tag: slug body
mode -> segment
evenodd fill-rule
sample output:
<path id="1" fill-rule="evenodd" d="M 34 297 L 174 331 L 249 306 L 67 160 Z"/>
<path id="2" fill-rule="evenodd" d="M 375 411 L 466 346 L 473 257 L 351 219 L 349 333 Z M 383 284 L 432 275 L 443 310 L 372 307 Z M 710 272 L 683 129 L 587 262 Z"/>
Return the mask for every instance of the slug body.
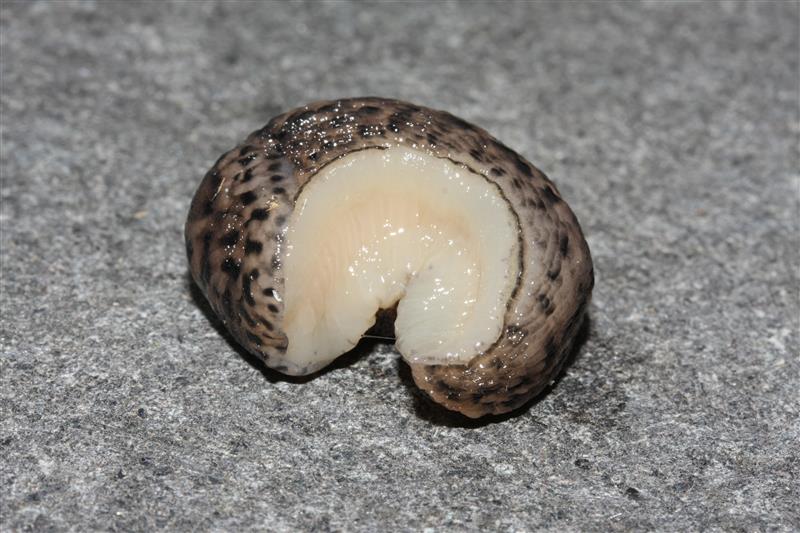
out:
<path id="1" fill-rule="evenodd" d="M 353 346 L 374 323 L 376 311 L 397 308 L 397 347 L 411 367 L 415 383 L 439 404 L 472 417 L 510 412 L 541 392 L 558 375 L 583 320 L 594 282 L 591 255 L 575 216 L 545 174 L 483 130 L 449 114 L 399 101 L 373 97 L 319 102 L 280 115 L 223 156 L 206 175 L 194 197 L 184 233 L 192 276 L 235 339 L 276 371 L 297 375 L 313 373 Z"/>

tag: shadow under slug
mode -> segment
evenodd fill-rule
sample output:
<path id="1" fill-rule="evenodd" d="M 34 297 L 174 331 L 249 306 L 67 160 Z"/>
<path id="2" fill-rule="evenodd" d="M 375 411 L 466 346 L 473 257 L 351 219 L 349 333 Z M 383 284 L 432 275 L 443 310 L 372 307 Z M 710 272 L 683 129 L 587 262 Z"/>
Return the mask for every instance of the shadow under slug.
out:
<path id="1" fill-rule="evenodd" d="M 339 369 L 349 367 L 372 351 L 376 345 L 383 342 L 377 339 L 365 337 L 351 350 L 340 356 L 329 365 L 315 373 L 299 376 L 294 376 L 281 373 L 269 367 L 257 356 L 244 349 L 233 337 L 211 308 L 209 303 L 201 290 L 192 279 L 191 273 L 187 270 L 184 281 L 194 302 L 214 329 L 246 363 L 261 373 L 267 381 L 271 383 L 282 382 L 300 384 L 307 383 L 320 376 Z M 373 331 L 372 328 L 367 334 Z"/>
<path id="2" fill-rule="evenodd" d="M 551 391 L 557 387 L 569 367 L 573 365 L 580 357 L 582 353 L 582 348 L 588 339 L 591 331 L 591 320 L 588 310 L 575 338 L 571 349 L 554 381 L 537 395 L 518 408 L 506 413 L 497 415 L 485 415 L 479 418 L 471 418 L 458 412 L 450 410 L 433 401 L 430 397 L 417 387 L 413 379 L 410 366 L 402 358 L 398 358 L 398 373 L 403 383 L 408 389 L 413 399 L 415 414 L 420 418 L 434 425 L 474 429 L 516 418 L 526 413 L 535 405 L 544 399 Z"/>
<path id="3" fill-rule="evenodd" d="M 213 311 L 202 292 L 192 279 L 188 271 L 185 277 L 185 283 L 194 302 L 215 330 L 245 362 L 262 374 L 269 383 L 283 382 L 301 384 L 307 383 L 320 376 L 352 365 L 372 352 L 378 344 L 387 344 L 385 339 L 393 336 L 393 324 L 397 309 L 380 310 L 376 318 L 376 323 L 353 349 L 339 357 L 330 365 L 313 374 L 301 376 L 290 376 L 269 368 L 260 359 L 243 348 L 231 335 Z M 397 357 L 398 375 L 413 399 L 413 408 L 418 417 L 432 424 L 447 427 L 478 428 L 512 419 L 526 413 L 546 396 L 559 384 L 568 368 L 578 360 L 591 331 L 591 318 L 587 311 L 571 350 L 554 382 L 522 406 L 510 412 L 498 415 L 488 415 L 475 419 L 447 409 L 431 400 L 414 382 L 409 365 L 401 357 Z"/>

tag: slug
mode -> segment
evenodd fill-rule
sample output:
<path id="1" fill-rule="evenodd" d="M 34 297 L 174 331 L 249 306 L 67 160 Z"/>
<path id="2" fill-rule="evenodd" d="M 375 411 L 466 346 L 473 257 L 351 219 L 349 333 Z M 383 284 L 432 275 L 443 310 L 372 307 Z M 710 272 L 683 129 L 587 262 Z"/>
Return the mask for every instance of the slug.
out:
<path id="1" fill-rule="evenodd" d="M 275 117 L 237 147 L 221 156 L 204 178 L 193 198 L 184 232 L 192 277 L 235 339 L 269 366 L 288 375 L 312 374 L 354 347 L 380 316 L 393 315 L 397 350 L 410 366 L 415 384 L 440 405 L 473 418 L 512 411 L 540 393 L 559 373 L 581 325 L 594 283 L 591 255 L 577 219 L 552 182 L 542 172 L 484 130 L 450 114 L 398 100 L 369 97 L 316 102 Z"/>

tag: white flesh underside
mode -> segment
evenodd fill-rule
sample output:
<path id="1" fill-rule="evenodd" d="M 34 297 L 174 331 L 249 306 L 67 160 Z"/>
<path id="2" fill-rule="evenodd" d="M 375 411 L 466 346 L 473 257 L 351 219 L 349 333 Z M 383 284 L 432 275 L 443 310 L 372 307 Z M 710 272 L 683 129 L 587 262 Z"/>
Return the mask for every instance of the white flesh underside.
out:
<path id="1" fill-rule="evenodd" d="M 284 262 L 285 282 L 283 327 L 289 339 L 285 362 L 306 372 L 317 370 L 351 349 L 374 323 L 377 310 L 399 303 L 395 325 L 396 347 L 408 362 L 431 364 L 464 364 L 490 347 L 499 337 L 508 300 L 518 274 L 517 222 L 494 184 L 462 166 L 408 148 L 396 147 L 384 150 L 370 149 L 352 153 L 323 168 L 302 190 L 286 231 Z"/>

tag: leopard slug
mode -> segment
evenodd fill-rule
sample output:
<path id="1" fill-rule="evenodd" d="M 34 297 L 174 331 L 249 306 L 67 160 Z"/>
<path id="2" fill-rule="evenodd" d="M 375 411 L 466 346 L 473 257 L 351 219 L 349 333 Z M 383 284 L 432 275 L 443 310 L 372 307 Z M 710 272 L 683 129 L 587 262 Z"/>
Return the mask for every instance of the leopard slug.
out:
<path id="1" fill-rule="evenodd" d="M 316 102 L 279 115 L 248 136 L 242 144 L 222 155 L 203 179 L 193 199 L 184 231 L 191 275 L 235 340 L 274 369 L 293 376 L 314 373 L 353 347 L 374 324 L 378 314 L 392 311 L 397 350 L 409 365 L 416 385 L 442 406 L 473 418 L 512 411 L 543 391 L 560 372 L 583 321 L 594 283 L 591 255 L 577 219 L 552 182 L 541 171 L 485 131 L 451 114 L 396 100 L 370 97 Z"/>

